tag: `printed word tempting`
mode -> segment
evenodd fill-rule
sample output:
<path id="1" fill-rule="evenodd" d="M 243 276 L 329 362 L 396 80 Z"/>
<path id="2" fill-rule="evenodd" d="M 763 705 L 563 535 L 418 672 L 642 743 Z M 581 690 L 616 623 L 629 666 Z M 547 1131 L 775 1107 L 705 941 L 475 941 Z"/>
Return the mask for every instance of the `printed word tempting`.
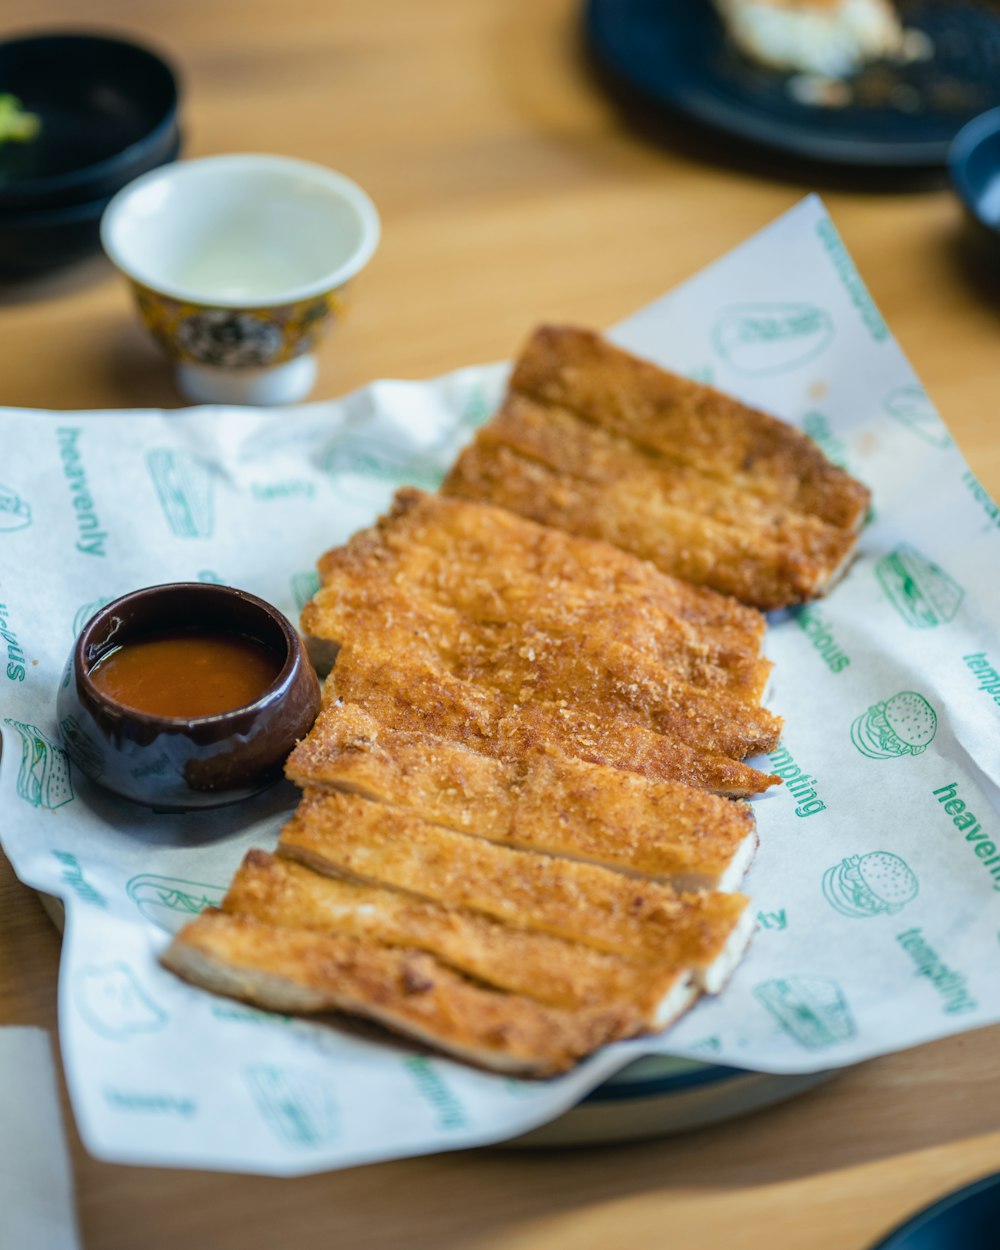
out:
<path id="1" fill-rule="evenodd" d="M 792 794 L 796 801 L 795 815 L 799 817 L 806 817 L 826 810 L 826 805 L 819 797 L 816 788 L 816 779 L 804 773 L 801 768 L 794 760 L 787 747 L 782 745 L 768 757 L 774 772 L 784 780 L 786 789 Z"/>
<path id="2" fill-rule="evenodd" d="M 72 505 L 74 509 L 78 536 L 75 546 L 81 553 L 103 557 L 107 554 L 105 546 L 108 535 L 101 528 L 77 444 L 81 433 L 81 427 L 57 427 L 57 436 L 64 475 L 70 485 Z"/>
<path id="3" fill-rule="evenodd" d="M 981 692 L 991 696 L 994 702 L 1000 706 L 1000 675 L 995 666 L 991 665 L 985 653 L 981 652 L 963 656 L 963 661 L 975 676 Z"/>
<path id="4" fill-rule="evenodd" d="M 944 810 L 952 819 L 955 826 L 964 836 L 965 841 L 971 845 L 976 855 L 994 880 L 993 889 L 1000 892 L 1000 856 L 996 843 L 988 838 L 982 830 L 979 820 L 969 808 L 964 800 L 958 797 L 958 784 L 954 782 L 933 791 L 938 802 L 943 805 Z"/>
<path id="5" fill-rule="evenodd" d="M 968 991 L 966 977 L 948 968 L 925 940 L 919 927 L 898 934 L 896 940 L 912 959 L 915 965 L 917 976 L 926 978 L 944 1000 L 944 1011 L 949 1014 L 959 1014 L 975 1010 L 978 1004 Z"/>

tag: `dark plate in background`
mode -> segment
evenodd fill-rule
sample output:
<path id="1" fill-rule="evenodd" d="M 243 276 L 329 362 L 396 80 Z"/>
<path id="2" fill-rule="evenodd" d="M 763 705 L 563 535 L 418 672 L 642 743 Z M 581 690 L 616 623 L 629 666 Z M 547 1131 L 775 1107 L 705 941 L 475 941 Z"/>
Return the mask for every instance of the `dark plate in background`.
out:
<path id="1" fill-rule="evenodd" d="M 934 44 L 931 59 L 903 65 L 877 64 L 865 68 L 850 83 L 851 102 L 840 108 L 799 103 L 789 90 L 791 74 L 757 65 L 730 45 L 710 0 L 586 0 L 583 34 L 600 70 L 659 109 L 772 152 L 843 167 L 921 169 L 944 167 L 951 139 L 975 115 L 1000 104 L 1000 13 L 972 0 L 917 0 L 901 5 L 905 27 L 924 32 Z"/>

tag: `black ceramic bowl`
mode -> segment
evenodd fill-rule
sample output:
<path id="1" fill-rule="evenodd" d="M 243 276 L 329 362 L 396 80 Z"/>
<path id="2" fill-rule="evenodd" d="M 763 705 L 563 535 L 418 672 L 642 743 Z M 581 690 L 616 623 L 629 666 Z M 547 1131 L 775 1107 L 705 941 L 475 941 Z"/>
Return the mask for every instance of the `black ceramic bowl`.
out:
<path id="1" fill-rule="evenodd" d="M 980 229 L 980 237 L 990 237 L 995 243 L 1000 244 L 1000 107 L 982 114 L 963 127 L 952 143 L 949 154 L 949 171 L 953 185 L 973 221 Z"/>
<path id="2" fill-rule="evenodd" d="M 107 198 L 138 175 L 165 162 L 178 144 L 178 85 L 172 68 L 157 54 L 137 44 L 117 38 L 88 33 L 32 34 L 0 42 L 0 90 L 18 97 L 24 109 L 40 117 L 40 129 L 35 139 L 0 144 L 0 209 L 52 208 Z"/>
<path id="3" fill-rule="evenodd" d="M 1000 1223 L 1000 1174 L 994 1174 L 942 1198 L 895 1230 L 871 1250 L 996 1250 Z"/>
<path id="4" fill-rule="evenodd" d="M 45 208 L 6 210 L 0 209 L 0 275 L 12 278 L 27 277 L 68 265 L 100 250 L 100 222 L 111 197 L 90 202 Z M 167 161 L 175 159 L 179 150 L 179 138 L 167 156 Z"/>
<path id="5" fill-rule="evenodd" d="M 82 629 L 69 659 L 57 700 L 58 721 L 66 749 L 75 766 L 94 781 L 121 796 L 158 809 L 176 811 L 217 806 L 252 796 L 281 778 L 283 764 L 295 743 L 307 733 L 320 709 L 319 683 L 295 630 L 279 611 L 256 596 L 228 587 L 202 583 L 173 583 L 136 590 L 99 610 Z M 252 639 L 272 653 L 281 666 L 275 679 L 259 700 L 233 711 L 191 719 L 151 715 L 114 701 L 97 689 L 89 674 L 111 649 L 153 633 L 194 628 Z"/>

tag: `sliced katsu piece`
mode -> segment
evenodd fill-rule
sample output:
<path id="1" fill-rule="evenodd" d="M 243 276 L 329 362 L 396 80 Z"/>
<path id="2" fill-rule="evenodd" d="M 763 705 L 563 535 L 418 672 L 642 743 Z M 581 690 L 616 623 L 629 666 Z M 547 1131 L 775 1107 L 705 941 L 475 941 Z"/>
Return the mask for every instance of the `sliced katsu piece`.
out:
<path id="1" fill-rule="evenodd" d="M 726 480 L 766 499 L 785 500 L 800 511 L 845 529 L 858 529 L 870 505 L 870 491 L 829 460 L 812 440 L 786 423 L 713 388 L 675 374 L 627 352 L 590 330 L 550 326 L 537 329 L 517 362 L 509 390 L 573 412 L 585 420 L 714 477 Z"/>
<path id="2" fill-rule="evenodd" d="M 637 494 L 629 478 L 601 484 L 574 477 L 527 457 L 504 445 L 489 444 L 481 435 L 459 458 L 442 488 L 451 494 L 471 499 L 487 498 L 534 521 L 613 544 L 654 565 L 662 572 L 734 597 L 763 611 L 780 608 L 818 597 L 846 564 L 856 542 L 853 532 L 841 531 L 847 536 L 842 555 L 833 566 L 818 561 L 792 546 L 763 538 L 759 532 L 720 522 L 670 503 L 654 491 Z"/>
<path id="3" fill-rule="evenodd" d="M 248 917 L 209 911 L 180 930 L 161 958 L 166 967 L 196 985 L 275 1011 L 305 1013 L 345 1012 L 366 1018 L 474 1064 L 515 1076 L 548 1076 L 564 1071 L 598 1047 L 636 1032 L 637 1014 L 629 1008 L 566 1010 L 481 986 L 457 973 L 425 951 L 388 945 L 371 939 L 276 927 Z M 697 994 L 695 990 L 675 996 L 674 1016 L 681 1014 Z"/>
<path id="4" fill-rule="evenodd" d="M 818 517 L 795 509 L 785 498 L 768 498 L 752 493 L 730 479 L 713 477 L 591 423 L 564 408 L 543 405 L 525 395 L 510 393 L 497 415 L 483 428 L 479 441 L 483 447 L 506 446 L 524 458 L 535 460 L 556 472 L 601 486 L 619 485 L 639 497 L 649 497 L 688 514 L 705 516 L 743 537 L 755 534 L 776 559 L 782 548 L 799 551 L 819 568 L 837 567 L 852 546 L 852 532 Z"/>
<path id="5" fill-rule="evenodd" d="M 481 596 L 495 586 L 503 604 L 517 597 L 520 586 L 539 582 L 554 589 L 567 583 L 578 596 L 590 592 L 602 603 L 620 595 L 673 623 L 694 627 L 697 638 L 707 644 L 759 651 L 767 623 L 761 613 L 729 598 L 660 573 L 653 565 L 613 546 L 540 525 L 491 504 L 427 494 L 412 488 L 398 490 L 389 513 L 344 546 L 327 553 L 318 563 L 322 579 L 349 562 L 370 569 L 373 563 L 383 565 L 394 577 L 424 585 L 429 581 L 453 598 L 461 596 L 470 582 L 475 583 Z"/>
<path id="6" fill-rule="evenodd" d="M 502 758 L 518 758 L 527 752 L 541 750 L 626 770 L 658 781 L 672 780 L 734 797 L 749 797 L 780 783 L 780 779 L 721 754 L 696 750 L 682 742 L 638 726 L 620 723 L 575 707 L 550 704 L 514 705 L 494 690 L 448 676 L 440 668 L 399 659 L 389 667 L 365 648 L 351 646 L 340 649 L 335 668 L 323 690 L 327 706 L 339 700 L 359 704 L 380 722 L 392 727 L 451 739 L 486 754 Z"/>
<path id="7" fill-rule="evenodd" d="M 617 870 L 669 882 L 679 889 L 736 889 L 756 850 L 755 822 L 750 805 L 731 801 L 679 783 L 656 782 L 612 768 L 534 751 L 514 760 L 493 759 L 447 739 L 384 727 L 357 705 L 334 704 L 323 711 L 307 738 L 296 747 L 286 766 L 286 776 L 302 788 L 332 788 L 407 809 L 424 820 L 504 844 L 600 864 Z"/>
<path id="8" fill-rule="evenodd" d="M 586 638 L 553 638 L 540 632 L 512 630 L 479 631 L 443 609 L 415 610 L 404 620 L 393 598 L 380 605 L 376 591 L 376 608 L 339 611 L 332 603 L 311 617 L 312 635 L 365 650 L 374 663 L 394 666 L 405 660 L 448 678 L 492 691 L 509 706 L 551 706 L 576 709 L 611 725 L 631 724 L 660 733 L 697 749 L 741 759 L 773 750 L 780 738 L 782 720 L 763 708 L 716 691 L 691 686 L 623 644 Z"/>
<path id="9" fill-rule="evenodd" d="M 607 599 L 591 591 L 579 592 L 571 582 L 548 584 L 540 579 L 499 579 L 491 582 L 471 576 L 445 585 L 436 570 L 419 578 L 408 578 L 404 569 L 389 574 L 384 562 L 358 561 L 348 542 L 341 567 L 328 570 L 326 582 L 303 612 L 303 628 L 310 636 L 342 641 L 390 621 L 395 625 L 402 621 L 451 651 L 458 642 L 464 655 L 472 649 L 532 648 L 536 637 L 574 646 L 581 638 L 609 649 L 627 647 L 636 665 L 646 664 L 685 683 L 752 704 L 759 704 L 771 670 L 770 662 L 748 647 L 725 646 L 700 638 L 695 627 L 649 608 L 644 602 L 622 594 Z"/>
<path id="10" fill-rule="evenodd" d="M 679 1000 L 686 1003 L 694 983 L 689 970 L 658 961 L 634 962 L 553 936 L 503 924 L 482 914 L 438 903 L 394 889 L 332 877 L 315 872 L 295 861 L 256 850 L 248 852 L 221 906 L 226 913 L 251 917 L 275 926 L 372 939 L 389 945 L 423 949 L 454 969 L 493 987 L 565 1009 L 612 1007 L 636 1014 L 637 1028 L 657 1030 L 675 1015 Z"/>
<path id="11" fill-rule="evenodd" d="M 724 977 L 742 954 L 754 926 L 748 899 L 737 893 L 678 893 L 666 885 L 628 876 L 592 864 L 501 846 L 429 823 L 407 811 L 337 792 L 307 791 L 299 807 L 280 835 L 278 852 L 317 871 L 364 882 L 385 885 L 437 901 L 488 915 L 510 926 L 536 930 L 635 960 L 656 959 L 691 969 L 697 979 Z"/>
<path id="12" fill-rule="evenodd" d="M 459 457 L 442 488 L 445 494 L 495 503 L 543 524 L 609 542 L 655 564 L 662 571 L 723 592 L 764 610 L 808 601 L 827 590 L 848 564 L 870 501 L 868 489 L 830 461 L 811 440 L 791 426 L 698 383 L 673 375 L 616 347 L 589 331 L 545 326 L 533 335 L 515 368 L 503 408 Z"/>

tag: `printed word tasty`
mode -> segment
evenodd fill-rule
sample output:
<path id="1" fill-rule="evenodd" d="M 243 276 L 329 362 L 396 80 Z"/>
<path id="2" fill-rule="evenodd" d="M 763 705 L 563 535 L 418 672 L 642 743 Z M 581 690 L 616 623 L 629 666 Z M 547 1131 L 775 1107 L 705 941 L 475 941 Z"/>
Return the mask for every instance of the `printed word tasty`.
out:
<path id="1" fill-rule="evenodd" d="M 1000 675 L 995 666 L 991 665 L 985 653 L 981 652 L 963 656 L 963 660 L 976 677 L 980 691 L 992 696 L 994 702 L 1000 705 Z"/>
<path id="2" fill-rule="evenodd" d="M 919 927 L 897 934 L 897 941 L 914 961 L 917 976 L 926 978 L 944 1000 L 944 1011 L 949 1014 L 958 1014 L 974 1010 L 979 1006 L 975 999 L 968 993 L 966 977 L 948 968 L 925 940 Z"/>
<path id="3" fill-rule="evenodd" d="M 107 555 L 105 545 L 108 535 L 101 528 L 77 444 L 82 431 L 80 427 L 58 427 L 56 432 L 64 475 L 70 485 L 72 505 L 74 509 L 78 534 L 76 549 L 82 553 L 103 557 Z"/>
<path id="4" fill-rule="evenodd" d="M 9 611 L 6 604 L 0 602 L 0 636 L 6 644 L 7 651 L 6 676 L 10 681 L 23 682 L 26 674 L 25 655 L 9 623 Z"/>
<path id="5" fill-rule="evenodd" d="M 850 659 L 837 642 L 829 626 L 813 608 L 802 608 L 795 614 L 795 619 L 800 628 L 808 635 L 813 646 L 831 671 L 837 673 L 842 671 L 850 665 Z"/>
<path id="6" fill-rule="evenodd" d="M 806 817 L 826 810 L 826 805 L 819 797 L 815 788 L 816 779 L 804 773 L 800 766 L 796 764 L 787 747 L 783 745 L 769 756 L 772 771 L 784 780 L 786 789 L 794 796 L 797 804 L 795 811 L 796 816 Z"/>
<path id="7" fill-rule="evenodd" d="M 944 811 L 953 818 L 953 823 L 958 830 L 963 833 L 965 841 L 971 844 L 975 853 L 994 880 L 993 889 L 1000 892 L 1000 856 L 996 843 L 988 838 L 981 828 L 979 820 L 968 807 L 965 801 L 958 797 L 958 785 L 954 782 L 933 791 L 938 802 L 943 805 Z"/>

